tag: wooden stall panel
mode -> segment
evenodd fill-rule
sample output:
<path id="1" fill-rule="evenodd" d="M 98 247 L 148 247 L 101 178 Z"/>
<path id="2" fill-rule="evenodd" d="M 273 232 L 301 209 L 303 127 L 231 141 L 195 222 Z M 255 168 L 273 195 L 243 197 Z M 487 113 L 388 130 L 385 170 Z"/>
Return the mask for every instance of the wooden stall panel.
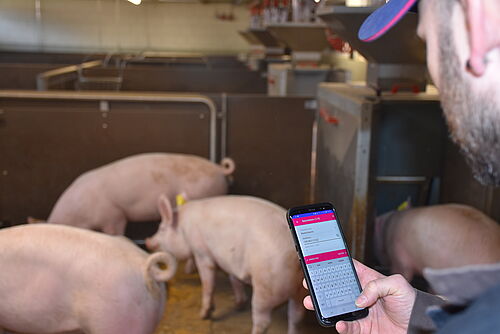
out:
<path id="1" fill-rule="evenodd" d="M 110 90 L 164 92 L 189 92 L 208 93 L 265 94 L 267 90 L 267 82 L 260 72 L 236 69 L 208 69 L 172 68 L 157 66 L 138 66 L 125 68 L 107 67 L 95 67 L 83 69 L 80 75 L 75 67 L 74 71 L 49 76 L 47 87 L 53 90 Z"/>
<path id="2" fill-rule="evenodd" d="M 38 74 L 60 67 L 63 65 L 45 64 L 0 64 L 0 89 L 15 89 L 32 90 L 36 89 L 36 79 Z"/>
<path id="3" fill-rule="evenodd" d="M 227 103 L 227 155 L 235 160 L 236 168 L 232 193 L 253 195 L 270 200 L 285 207 L 303 204 L 309 202 L 310 190 L 311 167 L 312 128 L 315 111 L 305 108 L 306 98 L 251 96 L 229 96 Z"/>
<path id="4" fill-rule="evenodd" d="M 192 104 L 157 102 L 111 102 L 72 100 L 37 100 L 3 99 L 0 103 L 0 108 L 3 112 L 0 123 L 0 220 L 14 225 L 24 222 L 27 216 L 46 218 L 55 202 L 62 192 L 78 176 L 84 172 L 123 157 L 145 152 L 176 152 L 200 155 L 209 158 L 209 115 L 207 107 L 201 104 Z"/>
<path id="5" fill-rule="evenodd" d="M 247 69 L 247 65 L 243 62 L 241 62 L 236 56 L 224 55 L 215 56 L 217 55 L 206 56 L 207 60 L 207 65 L 209 68 L 216 69 L 220 68 L 221 69 L 240 69 L 242 70 Z"/>
<path id="6" fill-rule="evenodd" d="M 159 91 L 182 92 L 220 93 L 222 92 L 240 94 L 265 94 L 267 90 L 267 83 L 265 78 L 258 72 L 243 70 L 218 70 L 196 69 L 167 69 L 161 70 L 156 68 L 145 67 L 141 68 L 126 68 L 123 72 L 123 82 L 121 88 L 124 91 Z M 87 72 L 90 76 L 94 70 L 90 70 Z"/>

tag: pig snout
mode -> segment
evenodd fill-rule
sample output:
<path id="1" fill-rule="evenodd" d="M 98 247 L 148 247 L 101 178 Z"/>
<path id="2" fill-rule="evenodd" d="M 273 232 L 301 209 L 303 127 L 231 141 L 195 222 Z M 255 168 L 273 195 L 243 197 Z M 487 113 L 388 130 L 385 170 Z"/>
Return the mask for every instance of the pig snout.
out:
<path id="1" fill-rule="evenodd" d="M 152 252 L 160 250 L 159 249 L 159 244 L 155 237 L 150 237 L 145 240 L 146 248 L 150 251 Z"/>

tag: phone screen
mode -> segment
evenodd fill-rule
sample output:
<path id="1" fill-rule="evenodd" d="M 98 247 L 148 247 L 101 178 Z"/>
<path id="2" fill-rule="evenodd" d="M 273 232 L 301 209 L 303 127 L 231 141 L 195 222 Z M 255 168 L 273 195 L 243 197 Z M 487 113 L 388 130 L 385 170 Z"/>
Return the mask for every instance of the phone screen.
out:
<path id="1" fill-rule="evenodd" d="M 318 304 L 320 315 L 325 318 L 334 317 L 346 313 L 358 311 L 363 309 L 355 306 L 355 300 L 361 293 L 354 269 L 348 256 L 348 251 L 339 227 L 339 223 L 333 210 L 324 210 L 307 213 L 292 215 L 292 221 L 312 286 Z"/>

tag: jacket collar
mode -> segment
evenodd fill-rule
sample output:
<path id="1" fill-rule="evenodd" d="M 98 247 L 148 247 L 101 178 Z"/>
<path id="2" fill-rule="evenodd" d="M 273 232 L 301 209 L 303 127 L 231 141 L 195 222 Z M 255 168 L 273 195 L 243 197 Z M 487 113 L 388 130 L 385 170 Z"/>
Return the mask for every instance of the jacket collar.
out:
<path id="1" fill-rule="evenodd" d="M 446 298 L 449 303 L 457 305 L 467 305 L 487 290 L 500 283 L 500 263 L 490 264 L 474 265 L 454 268 L 438 269 L 424 268 L 424 276 L 435 293 Z"/>

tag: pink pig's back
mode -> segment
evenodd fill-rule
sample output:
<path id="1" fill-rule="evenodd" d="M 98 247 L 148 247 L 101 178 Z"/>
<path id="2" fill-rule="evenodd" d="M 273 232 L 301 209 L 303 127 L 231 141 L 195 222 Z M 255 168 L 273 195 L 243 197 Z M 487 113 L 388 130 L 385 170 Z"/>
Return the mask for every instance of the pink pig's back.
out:
<path id="1" fill-rule="evenodd" d="M 80 218 L 84 221 L 90 210 L 103 212 L 102 216 L 106 216 L 107 208 L 123 213 L 128 221 L 144 221 L 160 219 L 156 207 L 158 197 L 162 194 L 167 195 L 171 201 L 181 192 L 186 192 L 188 197 L 192 199 L 225 194 L 227 190 L 226 180 L 221 167 L 203 158 L 191 155 L 160 153 L 146 153 L 125 158 L 111 163 L 85 173 L 76 179 L 73 183 L 63 194 L 54 208 L 49 221 L 58 223 L 62 221 L 71 224 L 71 220 Z M 90 220 L 102 220 L 102 217 L 90 218 Z M 109 211 L 109 216 L 116 214 Z"/>
<path id="2" fill-rule="evenodd" d="M 413 209 L 399 213 L 398 221 L 394 224 L 395 232 L 392 242 L 406 248 L 407 255 L 420 272 L 424 267 L 439 268 L 462 266 L 472 264 L 500 262 L 500 226 L 494 221 L 479 211 L 469 206 L 454 204 L 447 204 Z"/>

